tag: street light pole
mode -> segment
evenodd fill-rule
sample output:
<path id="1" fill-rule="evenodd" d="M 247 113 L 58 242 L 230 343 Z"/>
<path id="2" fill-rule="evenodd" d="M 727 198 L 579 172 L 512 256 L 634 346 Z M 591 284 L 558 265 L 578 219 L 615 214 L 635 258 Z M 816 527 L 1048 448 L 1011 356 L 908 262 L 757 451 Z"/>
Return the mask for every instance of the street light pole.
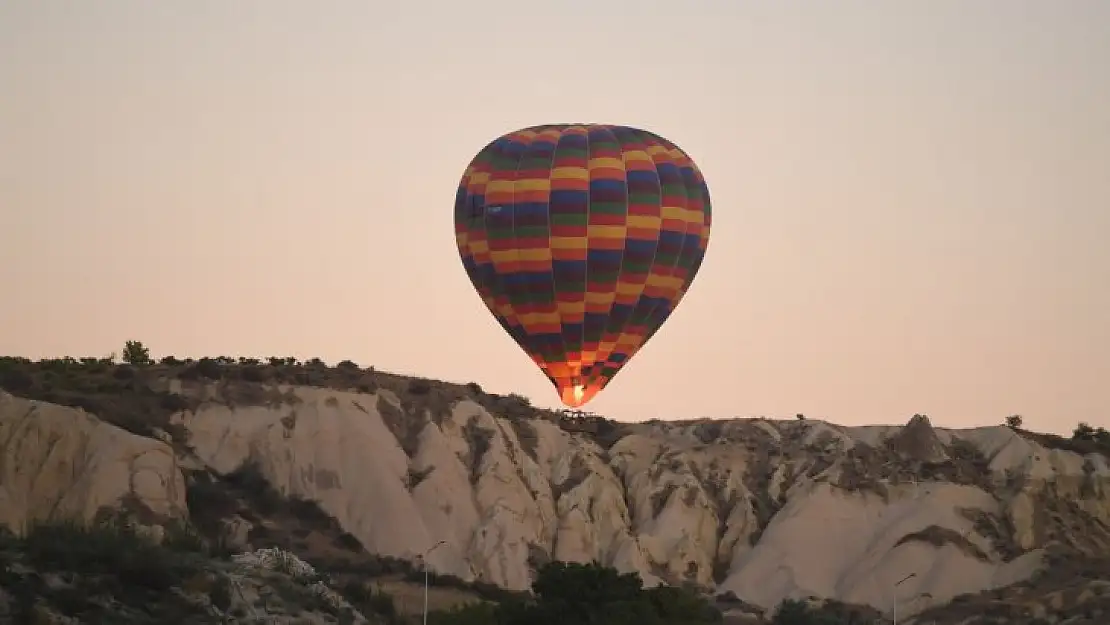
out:
<path id="1" fill-rule="evenodd" d="M 429 572 L 427 562 L 427 556 L 433 551 L 447 542 L 444 540 L 440 540 L 422 554 L 421 559 L 424 570 L 423 625 L 427 625 L 428 621 L 429 601 Z"/>
<path id="2" fill-rule="evenodd" d="M 916 577 L 916 573 L 911 573 L 900 580 L 893 585 L 892 595 L 893 615 L 893 625 L 897 625 L 898 620 L 897 615 L 897 588 L 903 583 L 912 578 Z"/>

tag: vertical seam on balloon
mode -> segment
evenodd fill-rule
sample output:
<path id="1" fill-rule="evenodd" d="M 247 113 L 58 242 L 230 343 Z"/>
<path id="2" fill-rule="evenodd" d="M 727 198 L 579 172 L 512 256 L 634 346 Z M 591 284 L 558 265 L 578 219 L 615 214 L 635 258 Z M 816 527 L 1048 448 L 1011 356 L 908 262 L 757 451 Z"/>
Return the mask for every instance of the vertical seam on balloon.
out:
<path id="1" fill-rule="evenodd" d="M 658 228 L 659 233 L 662 233 L 663 226 L 662 221 L 662 212 L 664 200 L 662 177 L 657 164 L 649 149 L 654 142 L 654 138 L 647 131 L 641 130 L 639 131 L 641 142 L 645 147 L 645 152 L 652 161 L 652 167 L 655 168 L 657 179 L 659 183 L 659 200 L 660 222 Z M 650 273 L 655 264 L 660 245 L 658 240 L 652 254 L 651 260 L 648 266 L 648 278 L 650 277 Z M 646 288 L 646 279 L 643 291 L 641 290 L 641 298 Z"/>
<path id="2" fill-rule="evenodd" d="M 668 155 L 678 171 L 686 201 L 685 210 L 690 210 L 689 204 L 691 200 L 690 191 L 678 160 L 671 154 L 672 150 L 678 151 L 687 161 L 693 161 L 682 149 L 669 140 L 663 140 L 664 145 L 671 144 L 668 148 Z M 684 219 L 684 226 L 682 232 L 682 240 L 675 258 L 674 264 L 670 268 L 670 276 L 673 280 L 674 273 L 679 269 L 688 242 L 687 237 L 690 232 L 693 222 Z M 677 305 L 677 301 L 682 288 L 678 288 L 672 301 L 669 297 L 666 304 L 670 309 L 668 315 L 673 313 Z M 651 338 L 659 330 L 661 323 L 648 333 L 644 340 Z"/>
<path id="3" fill-rule="evenodd" d="M 490 270 L 494 278 L 491 287 L 491 298 L 494 304 L 494 315 L 501 318 L 501 313 L 497 308 L 498 295 L 503 294 L 504 289 L 494 263 L 492 254 L 489 223 L 489 185 L 494 174 L 494 160 L 501 149 L 501 138 L 494 140 L 489 147 L 491 152 L 488 156 L 489 160 L 488 167 L 487 179 L 483 187 L 483 193 L 481 219 L 483 233 L 490 256 L 489 260 Z M 502 319 L 512 338 L 511 326 L 508 318 Z"/>
<path id="4" fill-rule="evenodd" d="M 584 284 L 582 308 L 582 321 L 580 325 L 580 337 L 578 353 L 579 368 L 574 385 L 581 385 L 583 374 L 581 369 L 584 362 L 582 358 L 585 346 L 585 333 L 589 294 L 589 241 L 590 221 L 592 205 L 592 196 L 591 192 L 592 178 L 590 166 L 591 162 L 590 137 L 590 129 L 588 125 L 581 125 L 585 133 L 587 186 L 586 193 L 586 256 L 584 274 Z"/>
<path id="5" fill-rule="evenodd" d="M 496 285 L 484 285 L 482 279 L 482 268 L 478 265 L 477 258 L 473 248 L 473 234 L 476 229 L 477 215 L 467 214 L 468 244 L 468 252 L 475 267 L 475 285 L 483 302 L 501 325 L 500 316 L 496 306 Z M 472 160 L 471 165 L 478 169 L 483 170 L 487 178 L 486 182 L 482 184 L 482 191 L 483 199 L 481 209 L 481 234 L 485 241 L 488 249 L 489 241 L 487 225 L 485 221 L 485 195 L 491 168 L 489 161 L 489 151 L 496 149 L 496 139 L 486 145 Z M 472 171 L 467 183 L 467 196 L 468 202 L 474 199 L 470 190 L 470 185 L 474 175 Z M 505 322 L 507 328 L 507 320 Z"/>
<path id="6" fill-rule="evenodd" d="M 592 349 L 592 358 L 587 362 L 584 357 L 587 344 L 593 344 L 586 339 L 592 338 L 587 330 L 589 325 L 586 321 L 588 317 L 597 316 L 589 312 L 591 295 L 590 282 L 590 256 L 592 249 L 590 234 L 592 227 L 592 185 L 595 180 L 592 173 L 592 163 L 594 159 L 590 146 L 590 134 L 595 132 L 600 133 L 605 130 L 605 126 L 600 124 L 587 126 L 587 177 L 588 181 L 587 194 L 587 204 L 586 235 L 587 239 L 586 252 L 587 257 L 586 264 L 586 278 L 584 300 L 584 315 L 582 329 L 582 342 L 583 352 L 582 365 L 590 369 L 590 377 L 580 373 L 579 384 L 585 387 L 592 374 L 597 361 L 597 351 Z"/>
<path id="7" fill-rule="evenodd" d="M 657 231 L 657 240 L 652 252 L 652 256 L 647 266 L 647 274 L 630 312 L 628 322 L 631 322 L 639 306 L 640 301 L 646 290 L 648 280 L 655 263 L 660 245 L 659 237 L 662 232 L 662 210 L 664 198 L 663 192 L 662 177 L 657 164 L 649 149 L 655 141 L 652 134 L 642 129 L 629 128 L 630 132 L 636 136 L 644 147 L 644 152 L 650 160 L 659 185 L 659 215 L 660 221 Z M 642 342 L 633 348 L 630 353 L 625 354 L 625 360 L 621 364 L 621 368 L 628 363 L 632 356 L 644 344 Z M 617 338 L 617 344 L 627 333 L 622 330 Z M 615 347 L 613 353 L 617 353 Z M 650 308 L 647 313 L 650 314 Z"/>
<path id="8" fill-rule="evenodd" d="M 662 177 L 659 167 L 649 149 L 656 142 L 652 134 L 641 129 L 640 134 L 641 141 L 645 146 L 645 151 L 651 160 L 653 168 L 655 168 L 657 178 L 659 185 L 659 218 L 658 233 L 659 237 L 653 250 L 651 260 L 647 267 L 648 272 L 645 278 L 645 283 L 637 300 L 637 305 L 640 297 L 643 297 L 652 270 L 655 266 L 661 244 L 661 237 L 663 230 L 663 217 L 662 213 L 665 200 Z"/>
<path id="9" fill-rule="evenodd" d="M 614 130 L 614 126 L 606 126 L 605 130 L 609 133 L 617 149 L 623 174 L 620 180 L 624 190 L 623 197 L 624 205 L 623 209 L 624 215 L 624 221 L 623 225 L 624 235 L 622 243 L 621 258 L 613 286 L 613 299 L 609 303 L 606 318 L 606 325 L 602 328 L 599 340 L 599 345 L 604 340 L 609 318 L 611 318 L 616 301 L 621 278 L 624 268 L 624 259 L 627 251 L 629 202 L 628 183 L 628 166 L 624 159 L 624 147 Z M 604 369 L 605 360 L 599 360 L 595 355 L 595 365 L 600 365 L 600 369 Z M 604 373 L 599 370 L 599 374 Z"/>
<path id="10" fill-rule="evenodd" d="M 690 190 L 688 186 L 676 159 L 669 154 L 672 149 L 678 151 L 693 167 L 693 161 L 685 151 L 671 141 L 660 138 L 665 147 L 669 143 L 668 155 L 678 170 L 687 205 L 685 210 L 689 210 Z M 666 298 L 666 303 L 660 302 L 651 310 L 652 314 L 661 304 L 669 307 L 668 317 L 645 334 L 644 344 L 651 339 L 675 310 L 683 295 L 681 286 L 672 298 Z M 685 219 L 682 234 L 682 240 L 674 263 L 670 269 L 671 279 L 678 269 L 683 258 L 683 253 L 686 249 L 689 242 L 687 238 L 694 223 Z M 699 184 L 698 192 L 699 196 L 701 191 Z M 700 240 L 696 244 L 700 244 Z"/>
<path id="11" fill-rule="evenodd" d="M 552 191 L 551 184 L 555 162 L 555 158 L 559 143 L 562 139 L 563 133 L 562 129 L 557 129 L 558 134 L 551 149 L 547 170 L 548 185 L 546 202 L 547 224 L 547 248 L 549 252 L 549 282 L 551 293 L 551 309 L 557 317 L 559 328 L 557 333 L 559 349 L 552 345 L 552 356 L 557 357 L 561 356 L 565 361 L 566 345 L 562 330 L 562 318 L 559 311 L 554 266 L 555 261 L 552 246 L 552 228 L 551 203 Z M 549 371 L 545 371 L 549 378 L 552 378 Z M 556 387 L 558 391 L 558 384 L 556 380 Z"/>
<path id="12" fill-rule="evenodd" d="M 698 187 L 697 191 L 702 207 L 701 224 L 701 231 L 696 242 L 700 258 L 696 256 L 692 263 L 684 286 L 672 307 L 672 314 L 679 302 L 684 298 L 700 269 L 707 251 L 710 227 L 705 221 L 711 214 L 712 208 L 707 185 L 704 176 L 690 155 L 684 151 L 691 168 L 693 170 Z M 705 249 L 701 249 L 704 241 Z"/>
<path id="13" fill-rule="evenodd" d="M 529 155 L 538 133 L 533 126 L 516 133 L 518 137 L 521 132 L 533 134 L 524 145 L 516 165 L 513 180 L 512 214 L 513 250 L 515 261 L 518 265 L 515 278 L 521 283 L 519 287 L 514 289 L 514 293 L 522 300 L 528 299 L 528 306 L 530 309 L 532 286 L 525 280 L 528 273 L 518 266 L 522 263 L 521 256 L 521 244 L 516 215 L 518 209 L 516 200 L 517 188 L 520 180 L 519 174 L 526 159 Z M 534 337 L 531 331 L 525 323 L 521 321 L 522 334 L 530 345 L 525 350 L 531 358 L 537 355 L 544 357 L 543 349 L 535 350 L 536 354 L 531 353 L 536 345 L 531 344 Z M 525 313 L 518 313 L 518 317 L 523 317 L 524 314 L 536 314 L 532 311 Z M 519 141 L 523 143 L 523 139 Z"/>
<path id="14" fill-rule="evenodd" d="M 672 274 L 679 270 L 686 253 L 691 244 L 689 236 L 694 225 L 704 226 L 704 213 L 700 224 L 687 220 L 684 229 L 682 242 Z M 685 294 L 685 288 L 691 284 L 694 276 L 689 271 L 684 285 L 680 286 L 669 303 L 670 310 L 669 314 L 673 314 Z M 692 169 L 695 167 L 691 157 L 675 144 L 674 148 L 682 153 Z M 686 192 L 688 204 L 692 194 L 690 188 L 687 184 L 685 177 L 683 177 L 683 186 Z M 700 233 L 698 239 L 692 242 L 695 248 L 700 248 L 701 238 Z M 699 197 L 702 195 L 700 182 L 698 182 L 696 192 Z M 651 333 L 652 337 L 661 326 L 661 324 Z M 691 259 L 691 267 L 694 260 Z"/>
<path id="15" fill-rule="evenodd" d="M 505 300 L 507 310 L 512 314 L 506 317 L 504 321 L 509 328 L 511 338 L 519 344 L 523 328 L 512 302 L 506 276 L 502 275 L 493 259 L 491 250 L 490 264 L 499 293 Z M 490 241 L 490 231 L 488 223 L 490 216 L 489 211 L 490 203 L 488 198 L 489 192 L 489 181 L 487 181 L 484 198 L 483 224 L 485 231 L 487 242 Z M 511 138 L 507 135 L 500 139 L 495 147 L 495 153 L 497 157 L 505 156 L 507 144 L 511 143 Z M 491 162 L 490 169 L 490 178 L 496 173 L 501 173 Z M 520 345 L 522 349 L 526 349 L 524 345 Z"/>
<path id="16" fill-rule="evenodd" d="M 625 329 L 632 319 L 637 307 L 640 298 L 646 288 L 647 275 L 645 275 L 644 282 L 638 285 L 638 290 L 630 304 L 630 309 L 622 327 L 617 330 L 613 349 L 607 357 L 603 367 L 616 364 L 612 359 L 614 354 L 619 353 L 617 350 L 621 340 L 625 335 Z M 635 142 L 641 146 L 640 151 L 648 158 L 654 171 L 655 165 L 646 149 L 646 144 L 644 144 L 642 132 L 637 129 L 628 128 L 628 133 Z M 647 267 L 649 272 L 651 267 L 654 263 L 654 256 L 658 249 L 658 241 L 653 251 L 652 258 Z M 628 193 L 628 173 L 626 164 L 626 173 L 625 186 Z M 627 206 L 630 213 L 631 198 L 627 197 Z M 622 276 L 626 257 L 622 255 Z M 660 209 L 662 195 L 660 186 Z M 622 143 L 622 160 L 624 152 L 624 147 Z M 656 170 L 655 174 L 658 182 L 659 177 Z M 626 236 L 626 254 L 627 252 L 627 234 Z"/>
<path id="17" fill-rule="evenodd" d="M 456 245 L 463 261 L 464 270 L 472 285 L 476 287 L 480 298 L 484 301 L 484 297 L 479 287 L 480 283 L 476 275 L 467 265 L 468 259 L 471 265 L 476 266 L 471 248 L 471 228 L 473 220 L 473 212 L 471 206 L 470 182 L 473 176 L 473 163 L 467 165 L 459 184 L 463 192 L 462 207 L 455 206 L 454 227 L 455 231 Z M 461 243 L 458 231 L 461 223 L 465 231 L 465 243 Z"/>
<path id="18" fill-rule="evenodd" d="M 565 369 L 569 372 L 570 364 L 567 328 L 568 319 L 563 317 L 562 313 L 564 308 L 563 304 L 557 298 L 563 288 L 567 286 L 565 278 L 561 279 L 554 271 L 554 264 L 556 251 L 552 248 L 553 276 L 552 285 L 556 295 L 556 309 L 559 313 L 559 334 L 562 347 L 562 362 Z M 564 140 L 577 135 L 568 131 L 578 126 L 574 124 L 560 124 L 559 129 L 559 139 L 556 144 L 553 156 L 553 166 L 558 164 L 558 151 Z M 565 247 L 560 250 L 560 256 L 569 255 L 574 252 L 574 247 Z M 577 301 L 568 301 L 568 305 L 577 305 Z M 563 382 L 570 382 L 569 378 Z M 549 204 L 549 215 L 551 209 Z"/>
<path id="19" fill-rule="evenodd" d="M 696 223 L 699 227 L 699 233 L 697 238 L 693 243 L 696 248 L 694 255 L 687 270 L 687 276 L 675 299 L 671 309 L 671 315 L 676 310 L 678 305 L 684 298 L 698 273 L 708 245 L 708 228 L 705 223 L 707 212 L 711 211 L 711 204 L 708 194 L 708 188 L 703 175 L 690 154 L 676 145 L 675 147 L 683 153 L 692 172 L 696 186 L 696 192 L 700 205 L 700 220 Z M 688 222 L 686 231 L 688 235 L 693 224 Z M 701 249 L 703 240 L 706 244 L 706 250 Z M 686 245 L 684 241 L 683 251 Z"/>
<path id="20" fill-rule="evenodd" d="M 616 300 L 625 270 L 625 265 L 628 249 L 627 241 L 629 240 L 628 223 L 631 202 L 629 194 L 628 177 L 628 164 L 625 158 L 625 146 L 618 134 L 615 126 L 605 126 L 606 129 L 612 137 L 617 147 L 624 172 L 624 176 L 621 180 L 624 187 L 625 234 L 621 254 L 621 258 L 613 287 L 614 291 L 614 300 L 610 302 L 605 325 L 602 329 L 599 341 L 599 349 L 609 331 L 609 324 L 611 323 Z M 607 363 L 617 344 L 621 332 L 617 329 L 617 336 L 614 340 L 614 346 L 602 360 L 599 352 L 595 357 L 595 363 L 596 371 L 591 374 L 591 382 L 595 380 L 601 380 Z"/>
<path id="21" fill-rule="evenodd" d="M 530 358 L 532 357 L 531 351 L 528 344 L 529 333 L 526 325 L 523 320 L 523 313 L 517 309 L 515 300 L 520 298 L 522 289 L 514 284 L 521 279 L 520 265 L 521 261 L 519 238 L 517 232 L 516 214 L 517 210 L 516 201 L 517 185 L 519 178 L 519 173 L 528 149 L 531 143 L 525 144 L 519 139 L 520 131 L 511 134 L 510 147 L 513 141 L 522 144 L 523 148 L 516 160 L 512 180 L 513 184 L 510 205 L 511 232 L 510 261 L 515 266 L 516 270 L 508 273 L 505 280 L 510 286 L 506 289 L 510 308 L 513 312 L 519 326 L 520 338 L 523 347 Z"/>
<path id="22" fill-rule="evenodd" d="M 662 177 L 660 172 L 660 224 L 659 228 L 660 232 L 660 240 L 656 247 L 653 257 L 652 267 L 654 267 L 656 259 L 658 255 L 658 251 L 661 246 L 664 229 L 662 210 L 665 202 L 663 190 Z M 674 157 L 670 154 L 670 149 L 667 145 L 668 141 L 652 133 L 647 133 L 652 142 L 666 150 L 665 154 L 671 165 L 677 168 Z M 640 344 L 636 347 L 635 351 L 639 351 L 647 343 L 659 326 L 653 328 L 649 325 L 646 329 Z M 660 297 L 646 312 L 648 321 L 667 298 Z M 681 251 L 681 246 L 679 252 L 676 256 L 673 264 L 668 269 L 669 273 L 667 277 L 671 277 L 680 259 Z M 682 188 L 688 203 L 688 195 L 684 182 Z M 655 165 L 658 173 L 658 164 Z M 686 228 L 690 228 L 687 222 Z M 685 236 L 685 229 L 682 234 Z"/>

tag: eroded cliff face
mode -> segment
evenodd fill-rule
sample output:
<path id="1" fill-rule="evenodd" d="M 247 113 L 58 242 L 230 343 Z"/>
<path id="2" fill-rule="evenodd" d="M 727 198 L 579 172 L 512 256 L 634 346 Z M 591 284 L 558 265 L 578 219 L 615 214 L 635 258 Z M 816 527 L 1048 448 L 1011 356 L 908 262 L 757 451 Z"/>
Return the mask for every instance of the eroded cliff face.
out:
<path id="1" fill-rule="evenodd" d="M 34 521 L 66 519 L 93 520 L 96 516 L 123 507 L 138 512 L 152 523 L 186 516 L 185 486 L 174 451 L 164 442 L 126 432 L 78 409 L 14 397 L 0 390 L 0 522 L 18 532 Z"/>
<path id="2" fill-rule="evenodd" d="M 1110 549 L 1110 504 L 1104 486 L 1109 471 L 1104 457 L 1043 448 L 1003 426 L 961 431 L 935 430 L 923 416 L 904 427 L 843 428 L 816 421 L 742 420 L 636 424 L 611 444 L 568 432 L 548 420 L 499 419 L 472 401 L 462 401 L 436 415 L 428 409 L 421 414 L 388 390 L 375 395 L 288 387 L 284 404 L 239 408 L 211 406 L 181 416 L 199 458 L 222 472 L 255 460 L 281 492 L 317 500 L 371 551 L 413 559 L 443 539 L 427 560 L 437 571 L 520 589 L 528 587 L 533 566 L 546 559 L 592 561 L 639 572 L 648 583 L 691 581 L 769 608 L 785 598 L 814 595 L 889 609 L 895 580 L 914 574 L 896 589 L 903 610 L 918 610 L 961 594 L 1010 584 L 1031 576 L 1040 566 L 1044 547 L 1059 544 L 1089 552 Z"/>
<path id="3" fill-rule="evenodd" d="M 436 406 L 386 391 L 360 393 L 291 386 L 271 387 L 263 400 L 225 402 L 218 387 L 172 382 L 173 391 L 203 399 L 198 408 L 179 413 L 172 424 L 186 433 L 190 450 L 178 459 L 165 443 L 123 432 L 79 411 L 0 395 L 0 434 L 9 452 L 0 468 L 0 497 L 31 504 L 0 507 L 11 524 L 67 506 L 84 517 L 129 495 L 170 516 L 184 508 L 181 464 L 187 461 L 226 474 L 252 462 L 281 493 L 314 499 L 370 551 L 413 560 L 443 540 L 426 558 L 433 570 L 519 589 L 529 586 L 533 567 L 545 560 L 597 560 L 623 570 L 639 572 L 648 583 L 694 582 L 768 608 L 788 597 L 819 596 L 888 609 L 896 596 L 902 615 L 946 602 L 955 595 L 1008 585 L 1036 574 L 1048 548 L 1100 554 L 1110 550 L 1110 500 L 1104 488 L 1109 469 L 1104 457 L 1046 448 L 1003 426 L 957 431 L 935 429 L 922 417 L 903 427 L 840 427 L 817 421 L 740 420 L 634 424 L 600 440 L 568 431 L 547 419 L 499 418 L 469 399 Z"/>

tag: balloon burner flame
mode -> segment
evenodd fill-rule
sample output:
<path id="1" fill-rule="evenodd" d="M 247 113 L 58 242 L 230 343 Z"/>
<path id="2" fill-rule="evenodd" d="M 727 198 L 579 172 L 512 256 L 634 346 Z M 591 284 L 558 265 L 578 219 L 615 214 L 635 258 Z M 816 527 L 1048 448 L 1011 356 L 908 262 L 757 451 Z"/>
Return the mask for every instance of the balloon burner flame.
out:
<path id="1" fill-rule="evenodd" d="M 584 394 L 584 385 L 578 384 L 573 387 L 573 397 L 576 402 L 581 402 Z"/>

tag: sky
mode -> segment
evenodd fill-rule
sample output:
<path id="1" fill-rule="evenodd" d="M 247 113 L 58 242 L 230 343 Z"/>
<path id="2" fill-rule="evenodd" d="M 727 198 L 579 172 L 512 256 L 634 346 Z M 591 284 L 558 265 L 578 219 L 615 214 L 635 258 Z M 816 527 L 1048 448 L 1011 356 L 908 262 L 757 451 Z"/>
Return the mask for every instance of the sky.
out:
<path id="1" fill-rule="evenodd" d="M 297 356 L 479 384 L 492 393 L 518 392 L 545 406 L 559 405 L 554 388 L 493 319 L 468 281 L 455 248 L 452 214 L 456 186 L 469 160 L 491 139 L 520 127 L 556 122 L 612 122 L 649 129 L 675 142 L 694 158 L 711 188 L 714 222 L 705 263 L 674 315 L 586 409 L 621 420 L 805 415 L 845 424 L 902 423 L 918 412 L 949 428 L 996 424 L 1015 412 L 1033 429 L 1068 432 L 1078 420 L 1110 427 L 1110 25 L 1110 1 L 797 2 L 609 0 L 420 2 L 250 0 L 104 1 L 7 0 L 0 13 L 0 354 L 38 357 L 118 353 L 127 339 L 141 340 L 157 356 Z"/>

